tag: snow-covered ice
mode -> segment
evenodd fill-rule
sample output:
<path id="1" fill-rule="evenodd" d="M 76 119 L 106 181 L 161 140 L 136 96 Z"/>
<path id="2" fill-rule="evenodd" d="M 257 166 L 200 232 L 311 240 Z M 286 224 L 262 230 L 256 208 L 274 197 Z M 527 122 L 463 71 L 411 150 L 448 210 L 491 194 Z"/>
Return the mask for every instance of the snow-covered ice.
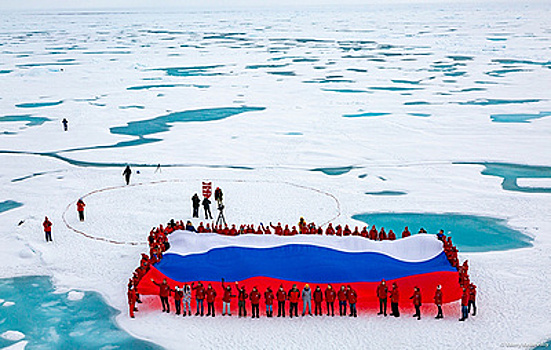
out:
<path id="1" fill-rule="evenodd" d="M 14 341 L 18 341 L 25 338 L 25 334 L 22 333 L 18 331 L 8 330 L 10 331 L 6 331 L 1 334 L 0 335 L 3 339 Z"/>
<path id="2" fill-rule="evenodd" d="M 97 290 L 111 306 L 121 311 L 116 321 L 131 334 L 169 348 L 425 348 L 472 348 L 497 349 L 513 344 L 537 344 L 550 338 L 551 190 L 527 191 L 517 187 L 549 188 L 551 160 L 551 64 L 551 9 L 545 2 L 525 4 L 440 4 L 376 6 L 349 9 L 218 11 L 183 13 L 120 12 L 100 13 L 57 12 L 43 13 L 0 13 L 0 258 L 0 277 L 51 275 L 58 293 Z M 459 254 L 470 262 L 470 273 L 479 290 L 479 314 L 460 324 L 458 304 L 446 305 L 444 320 L 433 320 L 432 290 L 424 292 L 423 319 L 383 319 L 370 314 L 356 319 L 214 319 L 180 318 L 143 307 L 134 320 L 127 317 L 126 283 L 146 248 L 145 241 L 150 228 L 173 219 L 191 220 L 190 196 L 200 190 L 203 179 L 225 189 L 228 220 L 233 223 L 296 223 L 301 215 L 309 221 L 364 225 L 351 217 L 363 213 L 455 213 L 497 218 L 534 239 L 528 248 Z M 504 177 L 484 175 L 484 163 L 507 164 Z M 53 243 L 45 243 L 42 227 L 45 215 L 53 221 Z M 79 223 L 74 205 L 79 197 L 86 201 L 86 222 Z M 132 186 L 123 186 L 122 171 L 125 164 L 133 164 Z M 62 132 L 61 119 L 69 119 L 69 132 Z M 530 174 L 522 175 L 522 165 L 531 165 Z M 368 195 L 386 191 L 402 195 Z M 60 338 L 52 327 L 50 339 Z"/>
<path id="3" fill-rule="evenodd" d="M 67 295 L 67 299 L 73 301 L 77 301 L 82 300 L 83 296 L 84 298 L 84 294 L 83 292 L 75 291 L 70 291 Z"/>

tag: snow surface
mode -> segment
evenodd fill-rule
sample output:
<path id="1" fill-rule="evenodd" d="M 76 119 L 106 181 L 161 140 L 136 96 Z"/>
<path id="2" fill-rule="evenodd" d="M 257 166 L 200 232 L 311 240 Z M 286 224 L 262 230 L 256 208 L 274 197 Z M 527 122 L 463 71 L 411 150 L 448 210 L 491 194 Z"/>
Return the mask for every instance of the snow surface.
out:
<path id="1" fill-rule="evenodd" d="M 21 153 L 0 153 L 0 201 L 13 200 L 25 205 L 0 214 L 0 277 L 50 274 L 59 290 L 98 290 L 121 313 L 116 319 L 126 331 L 170 349 L 189 348 L 423 348 L 427 349 L 460 348 L 498 349 L 509 344 L 536 344 L 551 337 L 549 314 L 551 307 L 551 195 L 544 193 L 525 193 L 502 190 L 500 178 L 480 175 L 483 165 L 460 165 L 453 162 L 497 162 L 551 166 L 551 118 L 543 117 L 527 123 L 493 123 L 490 115 L 513 113 L 537 114 L 551 110 L 551 72 L 549 68 L 551 24 L 550 8 L 546 3 L 527 5 L 443 5 L 372 7 L 366 10 L 177 13 L 41 14 L 13 13 L 0 16 L 0 71 L 11 71 L 0 76 L 0 116 L 27 115 L 52 119 L 41 125 L 29 126 L 24 122 L 0 122 L 0 150 Z M 381 317 L 296 319 L 179 318 L 142 306 L 135 319 L 127 317 L 126 282 L 137 264 L 150 228 L 171 219 L 191 219 L 190 196 L 201 191 L 201 180 L 211 181 L 225 190 L 227 219 L 233 223 L 296 223 L 301 215 L 308 221 L 354 224 L 351 215 L 367 212 L 426 212 L 475 214 L 507 219 L 509 225 L 534 237 L 534 247 L 503 252 L 460 254 L 461 259 L 469 259 L 471 279 L 479 286 L 479 314 L 459 324 L 459 305 L 446 305 L 443 320 L 433 320 L 432 291 L 424 291 L 423 319 Z M 179 111 L 246 105 L 267 108 L 211 122 L 174 122 L 168 131 L 147 136 L 161 141 L 128 147 L 102 147 L 138 139 L 110 132 L 110 128 Z M 157 68 L 217 66 L 194 76 L 174 76 Z M 122 163 L 149 164 L 132 177 L 133 186 L 122 186 Z M 45 243 L 41 224 L 46 214 L 53 222 L 53 243 Z M 77 221 L 75 201 L 82 196 L 87 204 L 85 223 Z M 61 105 L 21 109 L 18 104 L 64 101 Z M 367 196 L 365 191 L 405 191 L 403 196 Z M 126 88 L 154 84 L 181 84 L 185 86 L 130 90 Z M 69 118 L 69 132 L 62 132 L 60 120 Z M 333 176 L 311 169 L 336 168 Z M 161 173 L 153 172 L 157 163 L 166 164 Z M 373 117 L 342 118 L 359 113 Z M 246 68 L 255 65 L 272 65 L 267 68 Z"/>
<path id="2" fill-rule="evenodd" d="M 77 301 L 82 300 L 83 296 L 84 298 L 84 294 L 83 292 L 75 291 L 70 291 L 67 296 L 67 299 L 73 301 Z"/>
<path id="3" fill-rule="evenodd" d="M 28 341 L 21 341 L 9 346 L 8 346 L 2 349 L 7 350 L 24 350 L 26 347 L 28 343 Z"/>
<path id="4" fill-rule="evenodd" d="M 11 331 L 6 331 L 1 334 L 0 335 L 3 339 L 14 341 L 18 341 L 25 338 L 25 335 L 22 333 L 18 331 L 17 331 L 9 330 Z"/>
<path id="5" fill-rule="evenodd" d="M 15 305 L 15 303 L 10 301 L 7 301 L 3 303 L 2 306 L 5 307 L 9 307 Z"/>

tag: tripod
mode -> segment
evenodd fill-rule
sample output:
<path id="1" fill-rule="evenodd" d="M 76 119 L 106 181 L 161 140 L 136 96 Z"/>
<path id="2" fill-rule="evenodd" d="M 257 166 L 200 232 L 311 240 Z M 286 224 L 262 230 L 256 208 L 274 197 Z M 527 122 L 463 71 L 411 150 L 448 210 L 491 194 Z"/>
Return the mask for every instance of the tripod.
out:
<path id="1" fill-rule="evenodd" d="M 224 209 L 224 205 L 220 203 L 218 207 L 219 214 L 218 215 L 216 222 L 216 226 L 222 225 L 222 223 L 225 227 L 226 223 L 226 222 L 223 211 Z"/>

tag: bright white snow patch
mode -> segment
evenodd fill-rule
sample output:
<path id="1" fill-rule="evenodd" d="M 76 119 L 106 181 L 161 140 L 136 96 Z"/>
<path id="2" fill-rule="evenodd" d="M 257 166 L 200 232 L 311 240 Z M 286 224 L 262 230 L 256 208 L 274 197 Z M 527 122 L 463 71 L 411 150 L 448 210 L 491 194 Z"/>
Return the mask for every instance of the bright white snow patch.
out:
<path id="1" fill-rule="evenodd" d="M 551 178 L 520 178 L 517 180 L 517 184 L 522 187 L 539 188 L 547 188 L 551 189 Z"/>
<path id="2" fill-rule="evenodd" d="M 25 335 L 22 333 L 18 331 L 14 331 L 10 330 L 1 334 L 0 337 L 7 340 L 14 341 L 18 341 L 25 338 Z"/>
<path id="3" fill-rule="evenodd" d="M 28 344 L 28 341 L 23 341 L 16 343 L 10 346 L 3 348 L 3 350 L 21 350 L 25 349 L 27 344 Z"/>
<path id="4" fill-rule="evenodd" d="M 5 301 L 7 302 L 4 302 L 2 306 L 7 307 L 15 305 L 15 303 L 10 301 Z"/>
<path id="5" fill-rule="evenodd" d="M 72 301 L 76 301 L 81 300 L 84 296 L 84 292 L 74 291 L 70 291 L 67 296 L 67 299 Z"/>

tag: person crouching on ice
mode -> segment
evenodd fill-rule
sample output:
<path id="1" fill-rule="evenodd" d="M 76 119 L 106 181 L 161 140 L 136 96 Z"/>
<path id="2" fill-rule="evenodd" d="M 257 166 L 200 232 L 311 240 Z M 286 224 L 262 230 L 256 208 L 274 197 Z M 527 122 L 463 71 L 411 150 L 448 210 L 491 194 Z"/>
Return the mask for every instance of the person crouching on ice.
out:
<path id="1" fill-rule="evenodd" d="M 259 305 L 261 297 L 261 296 L 256 287 L 255 285 L 252 290 L 249 297 L 251 303 L 252 311 L 252 318 L 259 318 Z"/>
<path id="2" fill-rule="evenodd" d="M 162 312 L 166 312 L 169 313 L 170 309 L 168 299 L 171 289 L 169 285 L 167 284 L 167 280 L 163 278 L 163 282 L 159 284 L 153 279 L 151 279 L 151 282 L 156 285 L 159 286 L 159 296 L 161 301 L 162 307 Z"/>
<path id="3" fill-rule="evenodd" d="M 246 305 L 246 300 L 248 297 L 248 295 L 245 290 L 245 288 L 243 285 L 240 289 L 236 280 L 235 284 L 238 294 L 238 316 L 241 317 L 245 317 L 247 316 Z"/>
<path id="4" fill-rule="evenodd" d="M 199 283 L 198 281 L 198 285 L 196 288 L 194 285 L 194 281 L 191 285 L 191 289 L 196 291 L 195 292 L 195 296 L 197 307 L 197 311 L 195 315 L 197 317 L 200 313 L 200 317 L 204 315 L 204 309 L 205 289 L 200 281 Z"/>
<path id="5" fill-rule="evenodd" d="M 346 316 L 347 308 L 347 293 L 346 288 L 343 284 L 337 294 L 339 302 L 339 306 L 340 316 Z"/>
<path id="6" fill-rule="evenodd" d="M 210 316 L 215 317 L 215 310 L 214 305 L 217 293 L 216 292 L 213 288 L 211 284 L 209 283 L 205 293 L 207 302 L 208 310 L 206 316 Z"/>
<path id="7" fill-rule="evenodd" d="M 268 286 L 266 291 L 265 291 L 264 295 L 266 306 L 266 313 L 267 317 L 273 317 L 273 307 L 274 295 L 271 289 L 272 288 Z"/>
<path id="8" fill-rule="evenodd" d="M 183 311 L 182 315 L 185 317 L 187 315 L 191 316 L 192 315 L 191 306 L 191 288 L 189 284 L 185 284 L 183 288 Z"/>
<path id="9" fill-rule="evenodd" d="M 278 316 L 276 317 L 285 317 L 285 302 L 287 298 L 287 294 L 283 287 L 283 285 L 280 285 L 280 286 L 277 292 L 276 291 L 276 296 L 278 304 Z"/>
<path id="10" fill-rule="evenodd" d="M 223 303 L 222 316 L 226 316 L 226 312 L 230 317 L 231 315 L 231 308 L 230 310 L 231 302 L 231 298 L 235 297 L 236 296 L 232 294 L 231 290 L 231 286 L 227 286 L 225 285 L 225 281 L 222 277 L 222 285 L 224 292 L 223 298 L 222 299 Z"/>

